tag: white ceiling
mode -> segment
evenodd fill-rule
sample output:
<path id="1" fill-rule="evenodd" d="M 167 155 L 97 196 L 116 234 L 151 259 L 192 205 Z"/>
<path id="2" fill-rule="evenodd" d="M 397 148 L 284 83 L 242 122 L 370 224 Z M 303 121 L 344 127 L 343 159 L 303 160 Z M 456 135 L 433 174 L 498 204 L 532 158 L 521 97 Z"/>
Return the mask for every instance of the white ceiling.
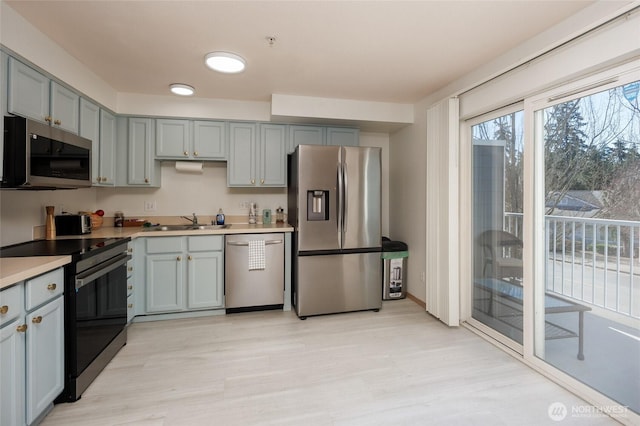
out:
<path id="1" fill-rule="evenodd" d="M 195 86 L 197 97 L 260 101 L 269 101 L 273 93 L 319 97 L 402 103 L 413 103 L 586 7 L 594 1 L 196 1 L 23 1 L 5 2 L 119 92 L 166 95 L 170 83 L 184 83 Z M 232 51 L 246 58 L 248 65 L 246 72 L 235 75 L 218 74 L 204 67 L 203 56 L 213 50 Z M 277 37 L 272 47 L 265 38 L 270 36 Z"/>

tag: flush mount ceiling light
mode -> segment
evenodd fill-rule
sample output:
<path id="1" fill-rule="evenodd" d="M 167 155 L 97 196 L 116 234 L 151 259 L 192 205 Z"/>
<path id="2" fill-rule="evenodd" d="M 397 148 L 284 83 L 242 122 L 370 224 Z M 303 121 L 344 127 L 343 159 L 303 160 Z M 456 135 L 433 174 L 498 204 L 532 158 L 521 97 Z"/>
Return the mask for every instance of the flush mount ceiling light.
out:
<path id="1" fill-rule="evenodd" d="M 245 69 L 246 63 L 244 59 L 238 55 L 228 52 L 219 51 L 208 53 L 205 57 L 205 63 L 209 68 L 222 73 L 240 73 Z"/>
<path id="2" fill-rule="evenodd" d="M 191 86 L 184 84 L 175 84 L 175 83 L 170 85 L 170 88 L 171 92 L 177 95 L 184 96 L 190 96 L 194 94 L 195 93 L 195 89 Z"/>

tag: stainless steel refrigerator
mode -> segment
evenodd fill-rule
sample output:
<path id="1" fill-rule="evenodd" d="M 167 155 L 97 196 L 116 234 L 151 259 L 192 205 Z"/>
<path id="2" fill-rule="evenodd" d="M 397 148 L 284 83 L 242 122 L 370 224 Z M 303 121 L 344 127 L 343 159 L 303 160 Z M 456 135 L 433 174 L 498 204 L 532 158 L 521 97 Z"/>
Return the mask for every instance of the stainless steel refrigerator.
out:
<path id="1" fill-rule="evenodd" d="M 292 301 L 298 316 L 304 320 L 307 316 L 363 310 L 380 310 L 381 303 L 381 149 L 372 147 L 353 147 L 301 145 L 289 156 L 288 193 L 289 220 L 294 227 L 293 241 L 292 290 Z"/>

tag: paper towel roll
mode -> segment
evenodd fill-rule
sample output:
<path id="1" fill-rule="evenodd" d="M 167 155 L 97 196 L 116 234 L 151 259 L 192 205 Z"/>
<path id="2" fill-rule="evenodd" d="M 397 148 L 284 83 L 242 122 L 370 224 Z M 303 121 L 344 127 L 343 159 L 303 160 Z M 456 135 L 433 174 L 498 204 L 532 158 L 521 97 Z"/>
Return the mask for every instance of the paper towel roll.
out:
<path id="1" fill-rule="evenodd" d="M 180 172 L 193 173 L 202 173 L 203 169 L 203 162 L 180 161 L 176 161 L 175 165 L 176 171 Z"/>

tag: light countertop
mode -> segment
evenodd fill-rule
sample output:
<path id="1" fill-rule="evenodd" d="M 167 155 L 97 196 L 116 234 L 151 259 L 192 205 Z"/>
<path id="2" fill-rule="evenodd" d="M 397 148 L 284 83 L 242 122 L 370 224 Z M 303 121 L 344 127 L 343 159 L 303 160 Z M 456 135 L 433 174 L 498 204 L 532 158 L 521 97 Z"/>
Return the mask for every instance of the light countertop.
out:
<path id="1" fill-rule="evenodd" d="M 71 262 L 71 256 L 40 256 L 36 257 L 26 257 L 0 258 L 0 289 L 11 286 L 16 283 L 44 273 L 65 265 Z"/>

